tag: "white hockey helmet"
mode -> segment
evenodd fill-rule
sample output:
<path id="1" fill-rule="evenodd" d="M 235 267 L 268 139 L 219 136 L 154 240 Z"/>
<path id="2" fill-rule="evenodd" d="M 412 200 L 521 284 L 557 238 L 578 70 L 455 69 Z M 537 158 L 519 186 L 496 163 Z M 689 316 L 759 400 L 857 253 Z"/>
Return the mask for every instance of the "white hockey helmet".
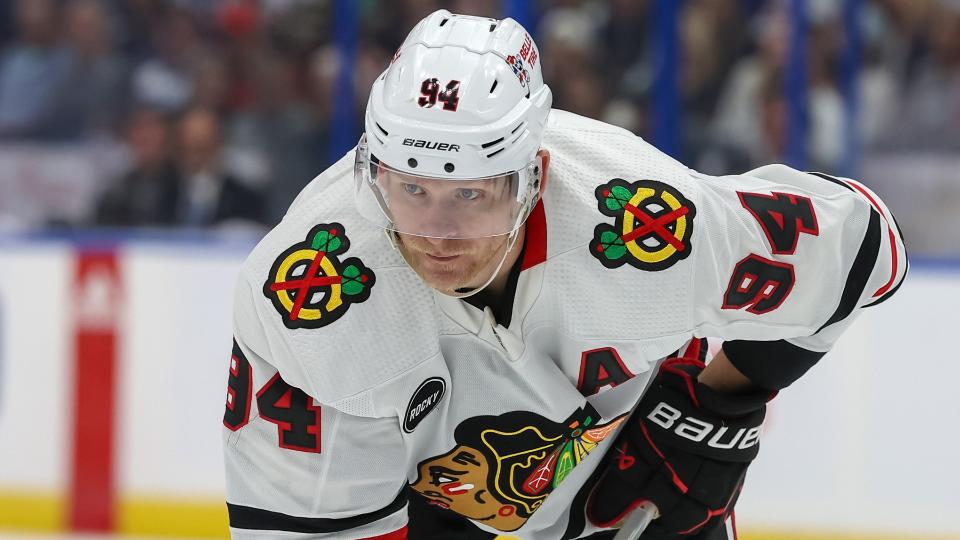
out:
<path id="1" fill-rule="evenodd" d="M 536 157 L 553 97 L 548 86 L 543 83 L 538 51 L 528 32 L 512 18 L 501 20 L 458 15 L 440 9 L 419 22 L 401 45 L 387 69 L 373 84 L 365 114 L 365 133 L 357 147 L 355 173 L 357 206 L 363 216 L 385 228 L 401 233 L 444 238 L 476 238 L 516 233 L 537 202 L 541 171 Z"/>

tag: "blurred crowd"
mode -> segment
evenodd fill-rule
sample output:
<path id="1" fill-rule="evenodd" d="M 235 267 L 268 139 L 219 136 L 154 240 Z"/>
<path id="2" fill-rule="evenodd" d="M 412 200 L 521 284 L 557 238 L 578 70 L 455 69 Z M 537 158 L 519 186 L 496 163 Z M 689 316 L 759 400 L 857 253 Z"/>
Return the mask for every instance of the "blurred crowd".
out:
<path id="1" fill-rule="evenodd" d="M 440 7 L 467 14 L 503 17 L 503 2 L 496 0 L 358 0 L 357 52 L 349 67 L 355 89 L 353 99 L 344 101 L 335 91 L 343 60 L 334 44 L 333 0 L 6 0 L 0 3 L 0 145 L 111 145 L 118 149 L 114 174 L 99 185 L 84 217 L 71 226 L 215 227 L 236 223 L 269 226 L 278 221 L 301 188 L 338 157 L 330 129 L 332 116 L 342 102 L 350 103 L 357 137 L 369 87 L 411 27 L 424 15 Z M 782 0 L 686 0 L 681 15 L 680 99 L 682 108 L 681 161 L 710 173 L 742 172 L 762 163 L 783 161 L 788 126 L 784 79 L 790 29 Z M 960 0 L 864 0 L 861 15 L 864 68 L 859 77 L 860 129 L 865 150 L 931 150 L 956 153 L 960 148 Z M 651 99 L 657 56 L 650 34 L 652 0 L 542 0 L 531 10 L 545 78 L 554 91 L 554 106 L 620 125 L 644 137 L 651 133 Z M 840 167 L 844 149 L 840 63 L 845 41 L 838 0 L 809 0 L 809 168 L 832 171 Z"/>

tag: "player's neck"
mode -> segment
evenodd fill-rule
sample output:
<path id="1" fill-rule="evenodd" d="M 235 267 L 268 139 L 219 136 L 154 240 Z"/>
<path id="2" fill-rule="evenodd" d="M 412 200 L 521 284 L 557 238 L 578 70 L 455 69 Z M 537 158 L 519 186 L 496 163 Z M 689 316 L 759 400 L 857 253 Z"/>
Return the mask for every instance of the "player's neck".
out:
<path id="1" fill-rule="evenodd" d="M 520 271 L 520 261 L 524 252 L 525 228 L 518 233 L 518 238 L 505 259 L 495 279 L 486 287 L 475 295 L 463 299 L 468 303 L 481 310 L 490 306 L 498 323 L 508 327 L 511 321 L 512 310 Z"/>

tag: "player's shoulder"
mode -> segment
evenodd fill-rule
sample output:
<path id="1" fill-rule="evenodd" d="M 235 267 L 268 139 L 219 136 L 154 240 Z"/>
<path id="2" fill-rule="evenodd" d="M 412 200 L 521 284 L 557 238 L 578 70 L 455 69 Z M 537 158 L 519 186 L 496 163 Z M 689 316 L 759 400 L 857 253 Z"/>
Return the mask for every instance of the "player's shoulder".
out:
<path id="1" fill-rule="evenodd" d="M 629 142 L 635 142 L 641 139 L 628 130 L 615 125 L 560 109 L 551 109 L 544 131 L 544 146 L 549 146 L 570 137 L 577 138 L 583 143 L 589 144 L 592 139 L 601 139 L 611 138 Z"/>
<path id="2" fill-rule="evenodd" d="M 658 200 L 663 208 L 684 206 L 692 214 L 695 210 L 693 194 L 697 187 L 690 169 L 629 131 L 601 121 L 554 109 L 550 114 L 543 145 L 551 155 L 545 198 L 548 226 L 551 231 L 566 231 L 561 235 L 551 235 L 550 253 L 564 253 L 583 245 L 585 234 L 588 243 L 597 224 L 621 217 L 638 205 L 654 205 Z"/>
<path id="3" fill-rule="evenodd" d="M 353 153 L 352 151 L 308 183 L 292 203 L 282 221 L 271 230 L 252 251 L 244 263 L 244 273 L 261 277 L 276 262 L 277 253 L 288 250 L 292 247 L 322 251 L 331 256 L 347 256 L 362 259 L 363 266 L 383 268 L 398 265 L 403 262 L 393 251 L 381 229 L 363 219 L 356 211 L 353 202 Z"/>
<path id="4" fill-rule="evenodd" d="M 529 324 L 558 324 L 570 335 L 609 339 L 652 340 L 684 334 L 689 319 L 691 259 L 701 247 L 692 238 L 700 223 L 695 196 L 694 180 L 689 169 L 625 129 L 556 109 L 551 114 L 543 145 L 552 154 L 543 202 L 546 254 L 542 302 L 541 319 Z"/>
<path id="5" fill-rule="evenodd" d="M 354 210 L 352 168 L 345 168 L 342 160 L 310 182 L 291 207 L 284 219 L 256 246 L 243 265 L 241 276 L 248 286 L 244 293 L 250 296 L 242 305 L 253 305 L 252 313 L 235 315 L 264 334 L 271 350 L 262 353 L 285 377 L 284 368 L 306 374 L 308 391 L 317 401 L 332 404 L 375 387 L 437 354 L 439 329 L 432 294 L 403 261 L 380 228 L 364 219 Z"/>
<path id="6" fill-rule="evenodd" d="M 716 191 L 740 191 L 754 189 L 772 191 L 785 191 L 824 198 L 845 197 L 856 197 L 857 190 L 852 186 L 852 181 L 835 177 L 821 173 L 801 171 L 784 164 L 770 164 L 739 174 L 716 177 L 696 172 L 698 183 Z"/>

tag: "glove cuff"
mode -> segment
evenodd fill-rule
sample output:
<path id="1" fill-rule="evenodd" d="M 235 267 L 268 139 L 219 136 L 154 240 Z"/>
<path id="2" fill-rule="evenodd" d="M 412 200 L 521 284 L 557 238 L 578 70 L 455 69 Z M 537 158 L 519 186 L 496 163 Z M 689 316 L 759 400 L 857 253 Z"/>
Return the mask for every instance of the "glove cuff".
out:
<path id="1" fill-rule="evenodd" d="M 766 403 L 775 397 L 777 392 L 759 388 L 755 388 L 736 393 L 731 393 L 718 391 L 702 383 L 698 379 L 700 372 L 705 368 L 705 364 L 698 360 L 686 358 L 672 358 L 664 362 L 660 369 L 660 378 L 662 383 L 680 391 L 686 391 L 696 406 L 706 412 L 725 418 L 735 418 L 750 414 L 764 409 Z"/>
<path id="2" fill-rule="evenodd" d="M 645 395 L 637 412 L 641 429 L 635 434 L 648 440 L 636 443 L 655 447 L 666 446 L 682 449 L 693 454 L 729 462 L 749 462 L 755 458 L 759 450 L 759 435 L 765 412 L 765 404 L 769 396 L 768 392 L 737 395 L 729 395 L 718 392 L 698 382 L 696 377 L 705 366 L 697 360 L 679 358 L 669 360 L 662 365 L 657 379 Z"/>

